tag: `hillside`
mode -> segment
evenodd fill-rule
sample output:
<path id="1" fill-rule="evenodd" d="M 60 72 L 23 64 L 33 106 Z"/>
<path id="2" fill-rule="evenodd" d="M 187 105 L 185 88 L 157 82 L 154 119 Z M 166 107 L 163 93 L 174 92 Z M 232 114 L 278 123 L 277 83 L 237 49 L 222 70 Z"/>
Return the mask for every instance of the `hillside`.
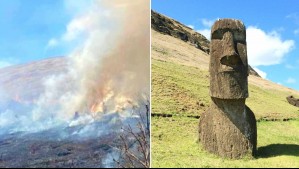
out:
<path id="1" fill-rule="evenodd" d="M 53 57 L 55 58 L 44 59 L 46 60 L 37 61 L 25 64 L 17 65 L 12 66 L 0 69 L 0 93 L 5 91 L 6 97 L 19 101 L 25 100 L 28 101 L 32 101 L 35 99 L 44 91 L 43 86 L 44 80 L 49 76 L 56 75 L 65 71 L 67 67 L 67 59 L 64 57 Z"/>
<path id="2" fill-rule="evenodd" d="M 256 160 L 240 160 L 234 161 L 221 159 L 203 151 L 197 141 L 197 131 L 198 119 L 202 113 L 208 108 L 210 103 L 209 88 L 209 74 L 208 70 L 209 62 L 209 49 L 204 47 L 209 46 L 209 42 L 200 34 L 172 19 L 152 11 L 152 44 L 152 147 L 153 167 L 262 167 L 299 166 L 299 154 L 293 149 L 299 149 L 299 134 L 295 131 L 299 130 L 299 109 L 289 104 L 285 98 L 289 95 L 299 96 L 298 91 L 282 86 L 268 80 L 260 78 L 252 68 L 249 78 L 249 97 L 245 102 L 253 111 L 258 121 L 258 150 L 259 154 Z M 187 38 L 181 38 L 176 32 L 193 32 L 191 33 L 185 33 Z M 191 36 L 202 37 L 196 43 L 185 39 L 197 39 Z M 199 48 L 197 44 L 202 44 L 203 46 Z M 293 130 L 286 133 L 285 130 Z M 284 163 L 280 162 L 284 159 Z"/>
<path id="3" fill-rule="evenodd" d="M 70 121 L 56 124 L 52 117 L 43 119 L 39 121 L 32 118 L 34 115 L 33 108 L 35 107 L 40 95 L 45 91 L 44 81 L 52 76 L 58 75 L 66 71 L 68 67 L 68 61 L 66 57 L 56 57 L 20 65 L 16 65 L 0 69 L 0 168 L 14 167 L 43 167 L 48 167 L 52 168 L 61 167 L 89 167 L 93 168 L 104 167 L 115 167 L 116 165 L 112 158 L 118 158 L 119 151 L 115 147 L 120 147 L 123 143 L 119 137 L 122 130 L 120 128 L 131 124 L 134 128 L 136 121 L 136 117 L 123 118 L 117 113 L 104 114 L 98 119 L 87 122 L 88 116 L 76 116 Z M 135 144 L 130 141 L 135 139 L 124 132 L 124 137 L 128 139 L 128 144 Z M 48 110 L 56 104 L 52 104 L 41 113 L 48 115 L 52 113 Z M 68 79 L 64 79 L 62 86 L 73 82 Z"/>
<path id="4" fill-rule="evenodd" d="M 161 104 L 161 101 L 170 102 L 175 100 L 178 104 L 173 104 L 177 110 L 171 110 L 172 113 L 188 114 L 195 115 L 200 115 L 201 110 L 205 111 L 205 107 L 209 105 L 209 101 L 210 99 L 208 94 L 209 84 L 209 75 L 208 71 L 209 61 L 209 54 L 197 48 L 193 45 L 174 36 L 158 32 L 153 28 L 155 24 L 153 22 L 152 27 L 152 83 L 153 113 L 164 113 L 170 111 L 158 106 L 165 106 L 165 104 Z M 286 97 L 289 95 L 299 96 L 299 92 L 262 78 L 253 73 L 248 76 L 249 86 L 249 97 L 247 101 L 248 106 L 252 108 L 258 118 L 270 118 L 272 117 L 276 119 L 291 118 L 299 118 L 299 112 L 297 108 L 288 104 Z M 196 102 L 203 102 L 204 106 L 198 106 Z M 189 108 L 183 109 L 187 100 Z M 162 91 L 159 89 L 166 89 L 170 91 Z M 163 19 L 167 20 L 167 16 Z M 266 109 L 265 105 L 269 105 Z"/>
<path id="5" fill-rule="evenodd" d="M 188 43 L 189 44 L 202 51 L 208 55 L 210 51 L 209 47 L 210 43 L 208 39 L 199 33 L 186 26 L 175 20 L 167 17 L 167 16 L 162 15 L 154 11 L 151 11 L 152 19 L 152 29 L 160 33 L 174 37 Z M 256 71 L 249 66 L 249 73 L 256 76 L 260 77 Z"/>

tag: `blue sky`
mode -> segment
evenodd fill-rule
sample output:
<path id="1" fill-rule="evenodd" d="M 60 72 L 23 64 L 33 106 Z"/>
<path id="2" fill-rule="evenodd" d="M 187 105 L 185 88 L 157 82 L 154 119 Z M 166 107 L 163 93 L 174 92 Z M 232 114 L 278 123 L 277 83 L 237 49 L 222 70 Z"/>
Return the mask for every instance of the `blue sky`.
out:
<path id="1" fill-rule="evenodd" d="M 299 90 L 299 16 L 299 0 L 277 0 L 273 1 L 267 0 L 250 0 L 246 1 L 234 0 L 225 1 L 221 0 L 152 0 L 152 9 L 158 12 L 177 20 L 182 23 L 191 27 L 209 38 L 209 34 L 210 28 L 214 21 L 219 18 L 233 18 L 242 20 L 247 28 L 247 39 L 249 64 L 255 68 L 265 78 L 288 87 Z"/>
<path id="2" fill-rule="evenodd" d="M 69 31 L 74 31 L 74 26 L 68 30 L 68 27 L 75 17 L 83 13 L 88 8 L 92 0 L 18 0 L 0 0 L 0 67 L 4 67 L 9 65 L 27 63 L 35 60 L 39 60 L 50 57 L 60 56 L 64 56 L 70 53 L 75 48 L 76 44 L 72 39 L 63 40 L 62 36 Z"/>

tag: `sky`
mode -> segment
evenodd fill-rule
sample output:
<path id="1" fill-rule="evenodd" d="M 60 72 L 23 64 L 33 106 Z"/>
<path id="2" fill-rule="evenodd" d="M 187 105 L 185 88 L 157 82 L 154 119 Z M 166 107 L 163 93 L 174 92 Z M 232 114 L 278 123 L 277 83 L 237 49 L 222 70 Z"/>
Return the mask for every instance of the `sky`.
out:
<path id="1" fill-rule="evenodd" d="M 294 89 L 299 90 L 299 0 L 277 0 L 273 1 L 267 0 L 252 0 L 248 1 L 232 0 L 152 0 L 152 10 L 156 11 L 180 22 L 190 27 L 206 36 L 208 38 L 210 38 L 210 29 L 215 20 L 222 18 L 232 18 L 242 20 L 246 27 L 247 39 L 247 48 L 249 64 L 263 77 L 274 82 Z"/>
<path id="2" fill-rule="evenodd" d="M 51 57 L 64 56 L 70 53 L 77 45 L 79 43 L 80 31 L 82 31 L 82 24 L 85 24 L 84 21 L 77 19 L 91 6 L 92 0 L 12 0 L 0 0 L 0 68 L 12 65 L 26 63 Z"/>

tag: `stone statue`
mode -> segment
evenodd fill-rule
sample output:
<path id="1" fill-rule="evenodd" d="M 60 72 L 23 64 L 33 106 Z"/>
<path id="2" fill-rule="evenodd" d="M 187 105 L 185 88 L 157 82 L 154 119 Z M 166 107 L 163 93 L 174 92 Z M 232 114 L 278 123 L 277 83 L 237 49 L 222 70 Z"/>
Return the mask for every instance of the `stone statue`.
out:
<path id="1" fill-rule="evenodd" d="M 256 120 L 252 111 L 245 105 L 245 101 L 248 96 L 248 66 L 246 46 L 246 30 L 244 25 L 240 20 L 226 19 L 220 19 L 214 23 L 211 32 L 210 61 L 210 65 L 209 69 L 210 73 L 210 95 L 212 100 L 209 109 L 201 115 L 199 126 L 199 138 L 205 150 L 223 157 L 235 159 L 247 156 L 252 156 L 256 154 L 257 136 Z"/>

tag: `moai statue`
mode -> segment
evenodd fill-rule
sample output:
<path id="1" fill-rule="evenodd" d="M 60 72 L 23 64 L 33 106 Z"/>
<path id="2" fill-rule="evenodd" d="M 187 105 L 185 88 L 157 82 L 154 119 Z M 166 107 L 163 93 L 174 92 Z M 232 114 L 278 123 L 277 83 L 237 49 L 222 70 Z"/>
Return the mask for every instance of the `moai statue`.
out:
<path id="1" fill-rule="evenodd" d="M 211 32 L 210 61 L 210 65 L 209 69 L 210 73 L 210 88 L 211 104 L 208 110 L 202 114 L 199 124 L 199 138 L 205 150 L 223 157 L 235 159 L 247 156 L 252 156 L 256 154 L 257 136 L 256 120 L 252 111 L 245 105 L 245 101 L 248 96 L 248 66 L 246 46 L 246 30 L 244 25 L 240 20 L 226 19 L 220 19 L 214 23 Z"/>

